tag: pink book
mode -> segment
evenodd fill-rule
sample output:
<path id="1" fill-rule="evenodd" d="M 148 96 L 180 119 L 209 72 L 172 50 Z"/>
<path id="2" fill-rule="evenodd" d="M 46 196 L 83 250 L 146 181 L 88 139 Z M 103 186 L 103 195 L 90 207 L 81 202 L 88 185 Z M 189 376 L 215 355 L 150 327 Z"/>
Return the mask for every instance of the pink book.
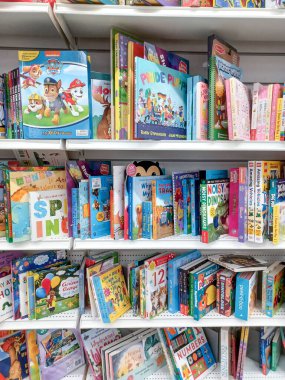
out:
<path id="1" fill-rule="evenodd" d="M 181 5 L 183 7 L 199 7 L 201 6 L 200 1 L 201 0 L 182 0 Z"/>
<path id="2" fill-rule="evenodd" d="M 229 140 L 233 140 L 233 130 L 232 121 L 231 102 L 231 94 L 230 85 L 230 81 L 228 78 L 226 81 L 225 79 L 226 95 L 227 114 L 228 118 L 228 138 Z"/>
<path id="3" fill-rule="evenodd" d="M 239 210 L 239 168 L 231 168 L 230 171 L 230 181 L 229 202 L 229 235 L 234 237 L 238 237 L 238 232 Z"/>
<path id="4" fill-rule="evenodd" d="M 266 139 L 266 122 L 267 106 L 268 86 L 266 85 L 262 85 L 259 89 L 258 98 L 257 117 L 256 136 L 256 140 L 259 141 L 265 141 Z"/>
<path id="5" fill-rule="evenodd" d="M 198 82 L 197 85 L 197 90 L 196 90 L 198 95 L 196 112 L 197 112 L 196 122 L 197 126 L 197 135 L 196 133 L 197 140 L 203 141 L 207 140 L 208 132 L 208 84 L 203 82 Z"/>
<path id="6" fill-rule="evenodd" d="M 236 78 L 230 78 L 231 83 L 232 101 L 234 98 L 235 106 L 234 111 L 232 115 L 233 135 L 233 140 L 239 140 L 246 141 L 250 140 L 250 123 L 251 107 L 248 87 Z"/>
<path id="7" fill-rule="evenodd" d="M 282 86 L 279 84 L 274 84 L 273 87 L 272 99 L 271 110 L 270 127 L 269 136 L 269 140 L 271 141 L 275 141 L 275 131 L 276 127 L 277 107 L 277 102 L 279 97 L 281 97 Z"/>
<path id="8" fill-rule="evenodd" d="M 250 140 L 256 140 L 256 133 L 257 123 L 258 113 L 257 115 L 258 109 L 258 98 L 259 90 L 262 85 L 259 83 L 255 83 L 253 84 L 252 95 L 252 108 L 251 125 L 250 136 Z"/>

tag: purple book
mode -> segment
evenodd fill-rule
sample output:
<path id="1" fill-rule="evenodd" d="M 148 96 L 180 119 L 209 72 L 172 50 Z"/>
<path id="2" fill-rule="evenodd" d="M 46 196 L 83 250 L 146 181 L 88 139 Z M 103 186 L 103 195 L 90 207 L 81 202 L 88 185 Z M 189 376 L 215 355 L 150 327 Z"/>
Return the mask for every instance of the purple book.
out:
<path id="1" fill-rule="evenodd" d="M 189 60 L 186 59 L 178 55 L 171 52 L 165 50 L 153 44 L 144 41 L 144 58 L 150 61 L 173 69 L 188 74 L 189 72 Z M 172 1 L 172 3 L 176 3 L 176 1 Z"/>
<path id="2" fill-rule="evenodd" d="M 245 242 L 247 239 L 247 198 L 248 194 L 247 187 L 247 168 L 243 167 L 239 169 L 239 200 L 238 221 L 238 241 L 241 242 Z"/>

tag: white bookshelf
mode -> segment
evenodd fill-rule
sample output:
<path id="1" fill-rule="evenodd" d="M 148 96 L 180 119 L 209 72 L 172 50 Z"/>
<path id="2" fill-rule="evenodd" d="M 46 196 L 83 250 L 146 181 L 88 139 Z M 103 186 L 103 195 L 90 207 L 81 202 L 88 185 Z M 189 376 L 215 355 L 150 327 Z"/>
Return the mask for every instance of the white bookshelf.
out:
<path id="1" fill-rule="evenodd" d="M 72 238 L 62 239 L 56 239 L 48 241 L 28 241 L 17 243 L 11 243 L 7 242 L 5 238 L 0 238 L 0 252 L 3 251 L 10 251 L 8 250 L 16 251 L 21 250 L 32 251 L 36 251 L 59 250 L 68 250 L 72 249 L 73 240 Z"/>

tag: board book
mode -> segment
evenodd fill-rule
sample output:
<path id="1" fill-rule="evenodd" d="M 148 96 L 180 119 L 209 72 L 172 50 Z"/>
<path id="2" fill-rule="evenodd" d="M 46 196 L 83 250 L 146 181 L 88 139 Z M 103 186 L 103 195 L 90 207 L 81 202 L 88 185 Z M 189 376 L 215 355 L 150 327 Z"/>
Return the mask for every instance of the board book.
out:
<path id="1" fill-rule="evenodd" d="M 267 316 L 272 317 L 276 314 L 281 307 L 284 302 L 285 298 L 284 296 L 285 290 L 284 278 L 285 274 L 285 265 L 279 264 L 271 271 L 267 274 L 266 287 L 266 306 L 265 310 Z"/>
<path id="2" fill-rule="evenodd" d="M 110 223 L 111 231 L 111 238 L 117 240 L 123 238 L 124 230 L 124 188 L 125 172 L 126 166 L 113 166 L 113 184 L 111 204 L 111 219 Z"/>
<path id="3" fill-rule="evenodd" d="M 210 255 L 208 259 L 213 262 L 221 266 L 234 272 L 241 272 L 258 271 L 262 271 L 267 269 L 268 263 L 261 259 L 253 257 L 247 254 L 246 255 L 231 253 L 226 254 Z"/>
<path id="4" fill-rule="evenodd" d="M 24 138 L 31 139 L 63 139 L 72 138 L 81 139 L 90 137 L 91 123 L 91 118 L 90 75 L 88 58 L 86 53 L 82 51 L 18 51 L 20 69 L 22 110 L 23 120 Z"/>
<path id="5" fill-rule="evenodd" d="M 135 86 L 135 138 L 141 139 L 160 140 L 186 140 L 186 121 L 187 99 L 187 81 L 188 75 L 143 59 L 136 57 L 135 62 L 136 79 Z"/>
<path id="6" fill-rule="evenodd" d="M 235 312 L 235 317 L 247 321 L 252 313 L 256 304 L 257 296 L 257 272 L 245 272 L 237 274 L 236 281 Z"/>
<path id="7" fill-rule="evenodd" d="M 86 180 L 81 180 L 79 184 L 79 213 L 80 235 L 80 239 L 84 240 L 85 239 L 90 238 L 90 214 L 89 193 L 89 182 L 86 178 Z"/>
<path id="8" fill-rule="evenodd" d="M 235 294 L 236 274 L 228 269 L 221 269 L 217 274 L 217 298 L 216 302 L 217 306 L 217 310 L 219 314 L 229 317 L 234 313 L 235 307 Z"/>

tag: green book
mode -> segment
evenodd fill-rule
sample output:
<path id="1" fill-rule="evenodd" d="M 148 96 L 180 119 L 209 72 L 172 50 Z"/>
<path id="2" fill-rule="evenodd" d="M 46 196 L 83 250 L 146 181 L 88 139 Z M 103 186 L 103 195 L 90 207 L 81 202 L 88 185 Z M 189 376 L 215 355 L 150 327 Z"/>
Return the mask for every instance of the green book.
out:
<path id="1" fill-rule="evenodd" d="M 271 370 L 276 371 L 280 357 L 281 353 L 281 342 L 282 344 L 281 333 L 280 328 L 278 328 L 275 333 L 274 337 L 272 341 L 272 349 L 271 366 Z"/>

